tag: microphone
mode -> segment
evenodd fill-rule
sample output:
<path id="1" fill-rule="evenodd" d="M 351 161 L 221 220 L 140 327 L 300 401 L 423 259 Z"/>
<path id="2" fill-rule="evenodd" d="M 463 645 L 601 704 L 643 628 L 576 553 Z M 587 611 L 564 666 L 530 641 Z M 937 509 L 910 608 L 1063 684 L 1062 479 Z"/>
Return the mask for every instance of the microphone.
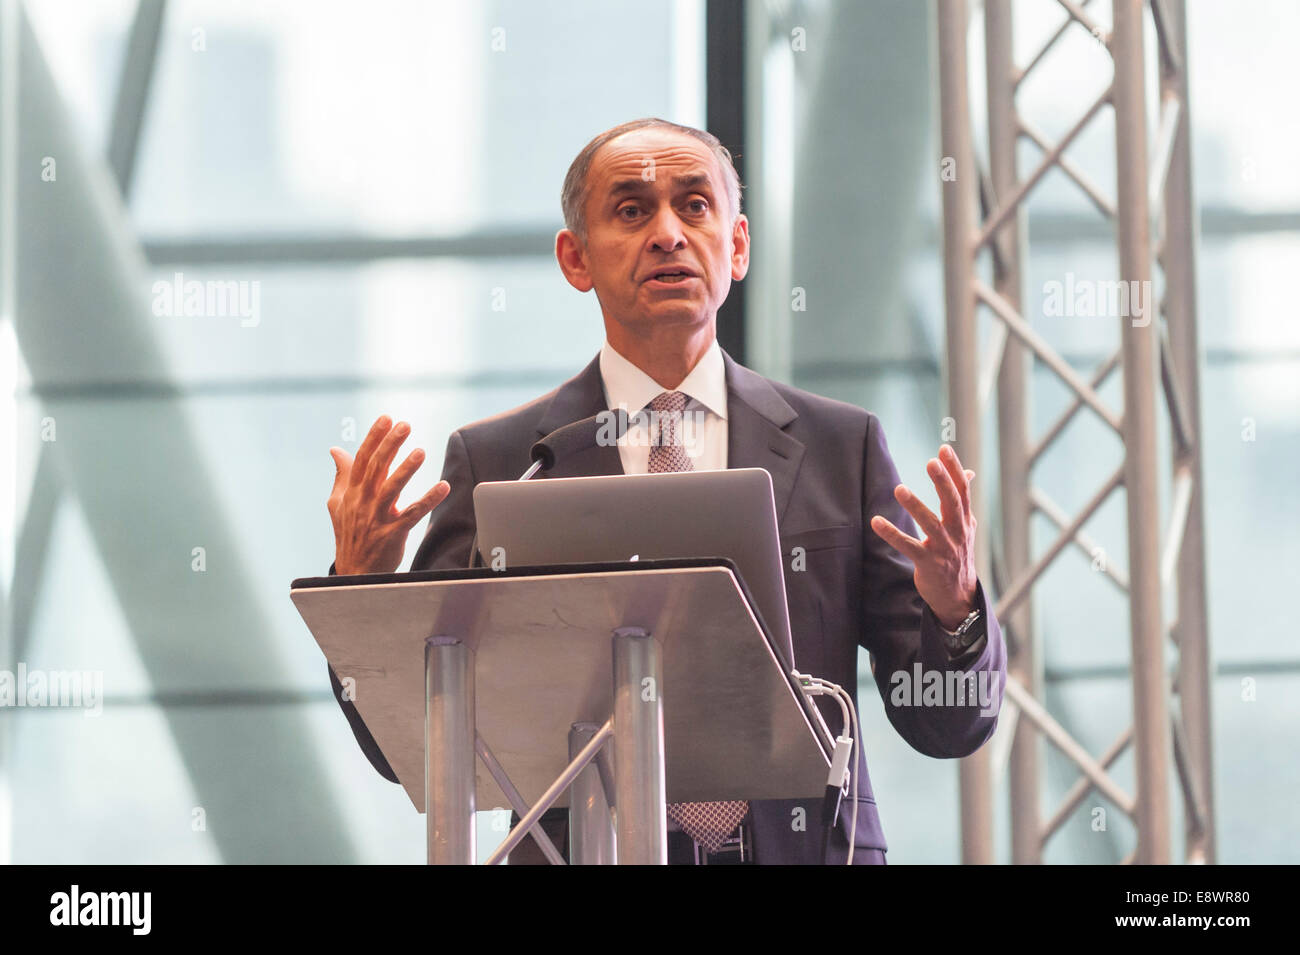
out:
<path id="1" fill-rule="evenodd" d="M 561 459 L 607 442 L 616 443 L 628 430 L 630 419 L 626 409 L 604 410 L 590 417 L 562 426 L 534 443 L 530 450 L 531 464 L 518 480 L 523 481 L 529 480 L 540 471 L 548 471 Z M 469 567 L 473 568 L 478 557 L 477 530 L 472 541 Z"/>
<path id="2" fill-rule="evenodd" d="M 598 445 L 604 441 L 617 442 L 626 432 L 628 425 L 628 415 L 624 409 L 603 411 L 588 418 L 563 426 L 535 443 L 530 452 L 533 463 L 518 480 L 528 480 L 540 470 L 550 470 L 557 460 Z"/>

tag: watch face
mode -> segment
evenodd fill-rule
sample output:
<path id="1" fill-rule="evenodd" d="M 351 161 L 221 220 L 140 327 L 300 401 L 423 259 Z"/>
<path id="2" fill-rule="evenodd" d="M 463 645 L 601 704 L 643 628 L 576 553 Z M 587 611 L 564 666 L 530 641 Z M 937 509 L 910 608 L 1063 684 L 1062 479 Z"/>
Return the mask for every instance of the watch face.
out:
<path id="1" fill-rule="evenodd" d="M 974 642 L 980 631 L 979 623 L 982 618 L 978 610 L 972 612 L 959 626 L 956 632 L 948 638 L 948 645 L 954 649 L 960 649 Z"/>

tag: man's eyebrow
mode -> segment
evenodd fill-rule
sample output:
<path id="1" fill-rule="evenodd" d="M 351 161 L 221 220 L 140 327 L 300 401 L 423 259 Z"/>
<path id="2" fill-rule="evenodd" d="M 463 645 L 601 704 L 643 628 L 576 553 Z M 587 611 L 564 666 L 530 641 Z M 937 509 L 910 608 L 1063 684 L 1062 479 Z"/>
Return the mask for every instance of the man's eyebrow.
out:
<path id="1" fill-rule="evenodd" d="M 640 194 L 649 191 L 651 183 L 639 178 L 617 180 L 611 185 L 608 195 L 612 197 Z M 672 181 L 674 186 L 679 190 L 697 190 L 703 188 L 713 189 L 710 177 L 704 173 L 675 176 Z"/>

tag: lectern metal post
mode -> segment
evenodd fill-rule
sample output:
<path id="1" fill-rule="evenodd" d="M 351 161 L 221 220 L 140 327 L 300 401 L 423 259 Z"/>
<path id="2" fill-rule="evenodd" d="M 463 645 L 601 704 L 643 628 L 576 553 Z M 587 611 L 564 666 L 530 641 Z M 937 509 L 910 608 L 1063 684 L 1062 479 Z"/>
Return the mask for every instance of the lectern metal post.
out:
<path id="1" fill-rule="evenodd" d="M 661 660 L 658 644 L 647 630 L 635 627 L 621 627 L 613 632 L 614 751 L 617 858 L 619 864 L 667 864 L 665 775 Z"/>
<path id="2" fill-rule="evenodd" d="M 475 701 L 473 652 L 458 638 L 436 636 L 427 638 L 425 648 L 426 719 L 425 724 L 425 798 L 427 837 L 427 860 L 429 864 L 474 864 L 476 860 L 475 815 Z"/>
<path id="3" fill-rule="evenodd" d="M 578 775 L 571 786 L 569 814 L 570 863 L 577 865 L 607 865 L 615 863 L 615 837 L 609 802 L 597 763 L 594 759 Z M 569 758 L 574 760 L 600 729 L 599 723 L 579 722 L 572 725 L 569 735 Z"/>

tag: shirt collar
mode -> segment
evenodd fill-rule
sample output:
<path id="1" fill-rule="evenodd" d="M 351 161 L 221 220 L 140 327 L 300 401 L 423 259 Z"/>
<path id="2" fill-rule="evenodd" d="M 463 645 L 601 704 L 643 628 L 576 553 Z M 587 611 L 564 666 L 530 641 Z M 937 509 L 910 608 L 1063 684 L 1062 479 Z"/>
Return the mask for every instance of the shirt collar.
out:
<path id="1" fill-rule="evenodd" d="M 608 406 L 613 410 L 623 406 L 632 414 L 644 408 L 657 396 L 666 390 L 641 369 L 619 353 L 605 340 L 599 358 L 599 364 Z M 723 419 L 727 419 L 727 399 L 724 364 L 721 350 L 715 337 L 705 353 L 675 390 L 683 393 L 700 403 Z"/>

